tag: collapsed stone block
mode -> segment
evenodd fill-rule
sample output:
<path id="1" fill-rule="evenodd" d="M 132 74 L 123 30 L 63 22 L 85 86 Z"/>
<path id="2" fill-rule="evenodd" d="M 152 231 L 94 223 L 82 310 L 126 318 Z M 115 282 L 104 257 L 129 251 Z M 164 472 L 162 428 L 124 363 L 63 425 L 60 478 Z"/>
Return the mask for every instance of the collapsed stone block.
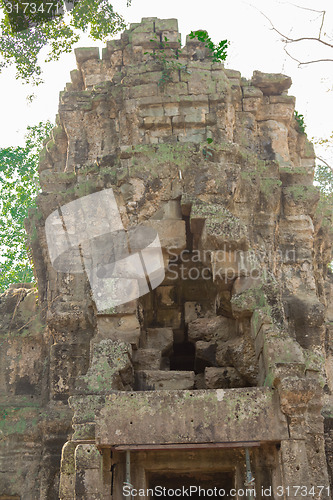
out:
<path id="1" fill-rule="evenodd" d="M 145 391 L 150 390 L 185 390 L 194 388 L 195 376 L 194 372 L 180 371 L 158 371 L 143 371 L 137 372 L 137 390 L 141 390 Z"/>
<path id="2" fill-rule="evenodd" d="M 146 332 L 146 336 L 143 338 L 142 343 L 145 348 L 150 349 L 155 349 L 159 350 L 163 354 L 168 353 L 172 349 L 173 341 L 173 330 L 169 328 L 149 328 Z"/>
<path id="3" fill-rule="evenodd" d="M 89 369 L 86 375 L 77 378 L 76 388 L 76 392 L 80 394 L 101 394 L 109 392 L 113 390 L 126 390 L 133 382 L 133 369 L 131 361 L 131 357 L 132 351 L 129 345 L 122 342 L 107 339 L 93 345 L 93 350 L 91 362 Z"/>
<path id="4" fill-rule="evenodd" d="M 161 366 L 161 349 L 156 349 L 142 348 L 133 352 L 133 363 L 134 369 L 138 371 L 145 370 L 159 370 Z"/>
<path id="5" fill-rule="evenodd" d="M 200 341 L 195 342 L 195 367 L 196 371 L 201 371 L 201 367 L 210 366 L 216 366 L 216 353 L 217 345 L 215 341 L 210 342 Z"/>
<path id="6" fill-rule="evenodd" d="M 279 95 L 290 88 L 292 81 L 290 77 L 280 74 L 273 74 L 263 73 L 259 71 L 254 71 L 252 78 L 252 85 L 259 88 L 263 93 L 265 95 Z"/>
<path id="7" fill-rule="evenodd" d="M 212 340 L 227 340 L 231 338 L 234 334 L 235 330 L 234 323 L 231 319 L 221 316 L 214 316 L 216 317 L 199 318 L 189 323 L 188 328 L 188 337 L 189 341 L 194 342 L 201 340 L 208 342 Z"/>
<path id="8" fill-rule="evenodd" d="M 207 367 L 205 370 L 205 384 L 208 389 L 219 389 L 217 388 L 228 389 L 233 388 L 242 387 L 246 386 L 246 382 L 236 369 L 232 367 L 223 367 L 219 368 L 211 367 Z"/>

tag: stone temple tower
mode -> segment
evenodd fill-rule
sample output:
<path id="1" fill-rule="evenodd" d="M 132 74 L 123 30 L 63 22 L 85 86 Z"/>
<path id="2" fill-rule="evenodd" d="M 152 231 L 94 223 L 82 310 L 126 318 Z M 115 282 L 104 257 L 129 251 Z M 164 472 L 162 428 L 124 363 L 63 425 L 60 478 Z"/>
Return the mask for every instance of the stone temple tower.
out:
<path id="1" fill-rule="evenodd" d="M 254 72 L 251 81 L 211 60 L 209 49 L 196 39 L 188 39 L 181 52 L 177 21 L 146 17 L 104 48 L 100 59 L 98 48 L 76 49 L 77 67 L 61 95 L 57 122 L 39 160 L 41 191 L 36 210 L 31 211 L 27 226 L 38 284 L 38 303 L 35 289 L 27 285 L 14 285 L 0 297 L 1 362 L 0 367 L 0 499 L 43 500 L 117 500 L 136 496 L 157 498 L 161 488 L 166 496 L 191 494 L 193 499 L 205 495 L 224 498 L 331 499 L 333 440 L 333 277 L 328 265 L 332 258 L 332 208 L 322 200 L 313 184 L 314 150 L 294 118 L 295 98 L 287 94 L 292 81 L 284 75 Z"/>

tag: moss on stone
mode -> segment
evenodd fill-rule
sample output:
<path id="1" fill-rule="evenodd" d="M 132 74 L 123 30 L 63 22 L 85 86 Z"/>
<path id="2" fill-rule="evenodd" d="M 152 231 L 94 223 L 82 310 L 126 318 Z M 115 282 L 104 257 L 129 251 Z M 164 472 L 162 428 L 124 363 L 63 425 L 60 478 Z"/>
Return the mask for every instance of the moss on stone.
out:
<path id="1" fill-rule="evenodd" d="M 318 188 L 315 186 L 297 185 L 293 185 L 295 186 L 289 186 L 285 188 L 284 187 L 284 192 L 288 194 L 292 197 L 295 202 L 306 200 L 315 196 L 318 196 L 319 192 Z"/>
<path id="2" fill-rule="evenodd" d="M 265 194 L 268 197 L 272 195 L 275 191 L 281 187 L 282 183 L 282 181 L 278 179 L 274 178 L 261 178 L 260 181 L 260 188 L 261 192 Z"/>
<path id="3" fill-rule="evenodd" d="M 206 231 L 217 236 L 222 235 L 226 237 L 226 238 L 239 239 L 246 237 L 247 233 L 246 228 L 239 218 L 236 217 L 222 205 L 214 203 L 209 203 L 196 199 L 192 205 L 191 218 L 201 218 L 206 219 Z"/>

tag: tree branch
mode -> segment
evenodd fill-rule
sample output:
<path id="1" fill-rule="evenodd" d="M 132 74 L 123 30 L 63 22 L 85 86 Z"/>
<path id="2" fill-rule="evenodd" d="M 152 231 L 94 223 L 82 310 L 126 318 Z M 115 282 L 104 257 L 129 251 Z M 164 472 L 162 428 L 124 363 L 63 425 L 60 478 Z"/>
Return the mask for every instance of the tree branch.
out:
<path id="1" fill-rule="evenodd" d="M 284 50 L 289 57 L 296 62 L 297 62 L 299 67 L 303 65 L 305 65 L 322 62 L 333 62 L 333 59 L 319 59 L 303 62 L 299 60 L 293 56 L 287 51 L 286 46 L 284 46 Z"/>
<path id="2" fill-rule="evenodd" d="M 322 14 L 322 18 L 318 37 L 308 37 L 292 38 L 286 35 L 277 29 L 269 17 L 265 13 L 258 9 L 257 10 L 269 21 L 272 30 L 279 34 L 282 38 L 282 40 L 285 44 L 284 50 L 290 58 L 297 62 L 299 66 L 311 64 L 321 62 L 333 62 L 333 59 L 328 58 L 311 60 L 312 61 L 303 62 L 292 56 L 287 50 L 285 45 L 295 43 L 306 41 L 316 42 L 333 49 L 333 44 L 326 41 L 321 38 L 323 28 L 325 19 L 326 11 L 319 11 L 302 7 L 292 4 L 297 7 L 302 9 L 320 13 Z"/>
<path id="3" fill-rule="evenodd" d="M 329 164 L 322 158 L 316 155 L 316 159 L 320 161 L 326 165 L 332 172 L 333 174 L 333 169 L 330 164 Z"/>

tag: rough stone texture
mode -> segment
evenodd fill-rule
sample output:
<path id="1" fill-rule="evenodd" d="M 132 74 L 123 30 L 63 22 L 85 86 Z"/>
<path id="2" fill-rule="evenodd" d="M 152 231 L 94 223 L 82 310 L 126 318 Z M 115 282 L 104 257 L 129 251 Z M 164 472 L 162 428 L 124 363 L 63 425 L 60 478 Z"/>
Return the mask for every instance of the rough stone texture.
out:
<path id="1" fill-rule="evenodd" d="M 135 394 L 135 398 L 129 393 L 123 393 L 107 396 L 105 405 L 96 422 L 96 441 L 100 446 L 111 442 L 115 445 L 130 443 L 135 444 L 158 444 L 187 443 L 266 440 L 266 436 L 277 441 L 287 437 L 287 428 L 285 424 L 285 417 L 275 409 L 275 393 L 267 388 L 251 388 L 245 391 L 241 389 L 221 390 L 190 391 L 140 392 Z M 130 411 L 132 404 L 136 409 L 135 413 Z M 165 422 L 170 423 L 165 429 Z M 113 419 L 107 416 L 114 414 Z M 256 425 L 252 425 L 255 418 Z"/>
<path id="2" fill-rule="evenodd" d="M 284 75 L 255 72 L 250 82 L 221 64 L 213 63 L 204 44 L 189 38 L 178 60 L 184 68 L 170 74 L 170 80 L 161 86 L 163 65 L 153 56 L 160 44 L 153 36 L 167 36 L 174 50 L 179 49 L 177 21 L 146 18 L 122 34 L 121 39 L 108 42 L 100 60 L 98 49 L 76 49 L 77 70 L 71 72 L 71 81 L 60 95 L 58 123 L 45 143 L 39 166 L 42 191 L 26 223 L 38 284 L 38 305 L 35 290 L 23 284 L 14 285 L 0 297 L 0 371 L 0 495 L 29 500 L 111 499 L 122 499 L 121 486 L 126 479 L 124 450 L 136 444 L 163 448 L 141 449 L 132 454 L 132 482 L 147 488 L 151 471 L 206 474 L 217 471 L 238 487 L 245 487 L 245 446 L 250 446 L 258 498 L 262 487 L 295 485 L 328 487 L 332 472 L 333 358 L 333 278 L 327 264 L 332 260 L 332 206 L 319 199 L 318 189 L 313 186 L 314 149 L 293 118 L 295 99 L 286 93 L 292 81 Z M 52 212 L 70 202 L 112 187 L 124 230 L 140 225 L 159 231 L 166 277 L 156 288 L 138 299 L 98 311 L 86 273 L 57 272 L 51 265 L 46 243 L 45 220 Z M 165 453 L 164 443 L 181 447 Z M 94 207 L 87 220 L 94 226 Z M 325 489 L 320 499 L 329 499 Z"/>

